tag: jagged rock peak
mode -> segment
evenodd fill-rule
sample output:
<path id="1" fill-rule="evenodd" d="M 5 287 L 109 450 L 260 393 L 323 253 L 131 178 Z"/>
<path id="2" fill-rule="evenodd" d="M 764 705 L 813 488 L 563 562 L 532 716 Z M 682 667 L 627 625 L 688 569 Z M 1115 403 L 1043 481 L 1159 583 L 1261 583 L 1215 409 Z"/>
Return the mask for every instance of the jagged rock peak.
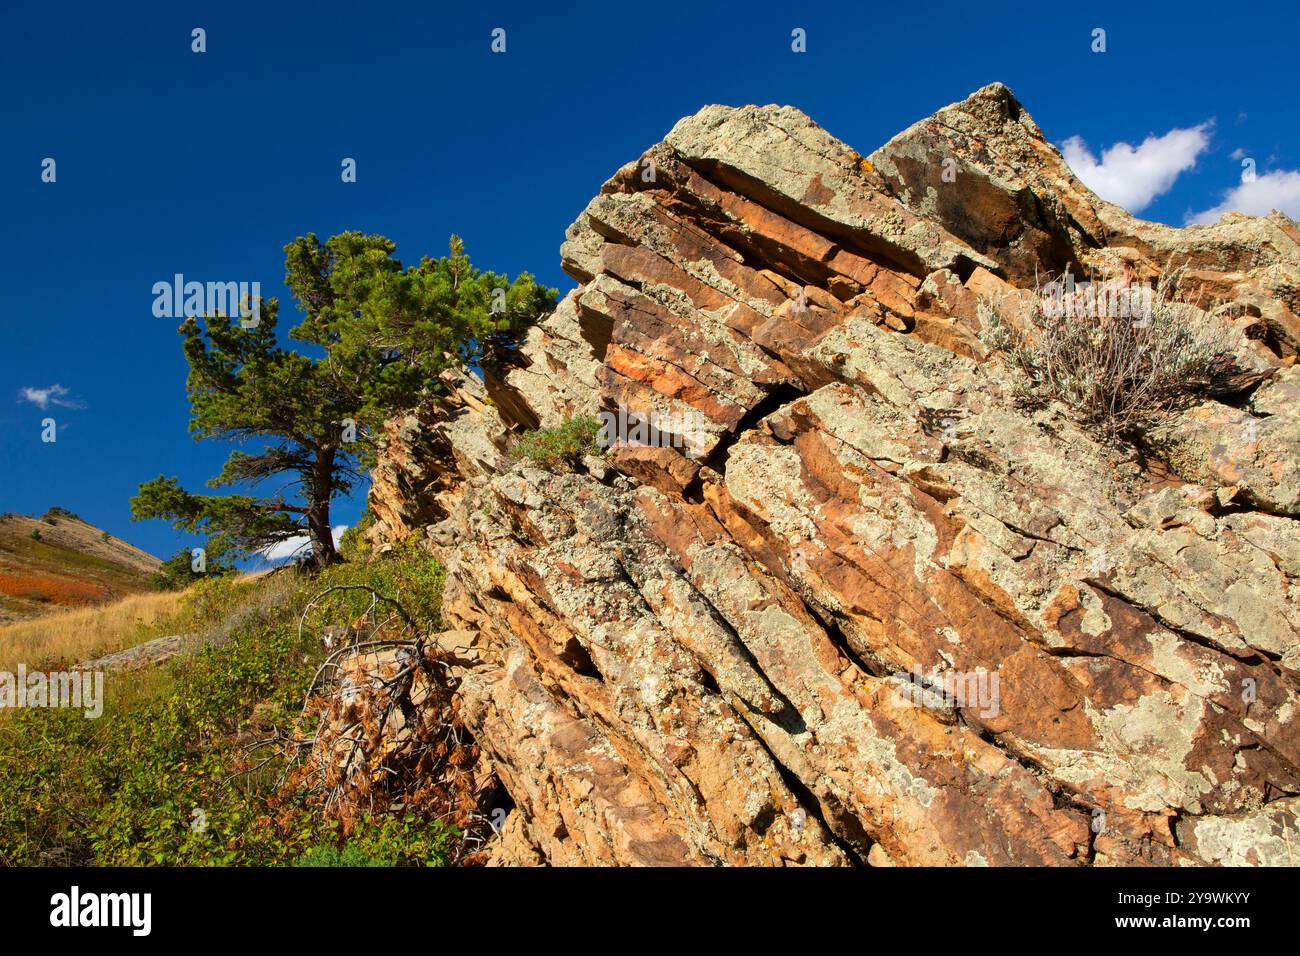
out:
<path id="1" fill-rule="evenodd" d="M 1178 230 L 1137 220 L 1085 189 L 1006 87 L 993 83 L 862 156 L 791 107 L 706 107 L 612 176 L 568 230 L 561 262 L 579 284 L 523 341 L 516 366 L 494 372 L 456 408 L 398 421 L 375 500 L 377 543 L 419 535 L 448 565 L 444 617 L 457 631 L 458 706 L 515 807 L 493 852 L 497 863 L 915 865 L 1288 864 L 1300 802 L 1300 385 L 1296 366 L 1300 231 L 1281 215 Z M 1034 296 L 1034 273 L 1120 264 L 1151 277 L 1174 261 L 1204 289 L 1200 321 L 1221 323 L 1250 374 L 1250 389 L 1183 409 L 1140 456 L 1122 454 L 1060 409 L 1017 406 L 1018 372 L 988 350 L 981 335 L 990 305 L 1014 321 Z M 518 430 L 604 409 L 655 419 L 666 442 L 621 445 L 573 472 L 543 471 L 506 454 Z M 454 484 L 429 479 L 422 454 L 457 448 Z"/>

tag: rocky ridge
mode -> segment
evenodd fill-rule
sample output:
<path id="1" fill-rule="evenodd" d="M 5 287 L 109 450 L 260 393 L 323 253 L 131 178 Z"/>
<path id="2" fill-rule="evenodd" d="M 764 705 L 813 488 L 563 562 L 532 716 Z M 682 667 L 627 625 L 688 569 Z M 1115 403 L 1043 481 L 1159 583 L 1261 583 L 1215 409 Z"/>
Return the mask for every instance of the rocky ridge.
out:
<path id="1" fill-rule="evenodd" d="M 501 864 L 984 865 L 1291 864 L 1300 844 L 1300 482 L 1294 465 L 1300 453 L 1300 227 L 1279 213 L 1178 230 L 1138 220 L 1086 190 L 1006 87 L 994 84 L 922 121 L 864 157 L 791 107 L 706 107 L 610 179 L 566 233 L 562 266 L 580 284 L 526 338 L 512 366 L 452 381 L 453 402 L 391 423 L 370 497 L 379 548 L 417 535 L 448 567 L 444 616 L 456 632 L 459 709 L 514 807 L 491 854 Z M 1057 408 L 1017 407 L 1015 374 L 982 344 L 983 303 L 1015 319 L 1043 274 L 1124 267 L 1145 279 L 1181 262 L 1200 291 L 1205 320 L 1230 326 L 1240 361 L 1260 374 L 1248 392 L 1185 409 L 1136 457 L 1117 453 Z M 552 473 L 513 461 L 507 451 L 519 430 L 618 407 L 675 424 L 666 448 L 620 445 L 576 472 Z M 921 707 L 911 673 L 938 689 Z"/>

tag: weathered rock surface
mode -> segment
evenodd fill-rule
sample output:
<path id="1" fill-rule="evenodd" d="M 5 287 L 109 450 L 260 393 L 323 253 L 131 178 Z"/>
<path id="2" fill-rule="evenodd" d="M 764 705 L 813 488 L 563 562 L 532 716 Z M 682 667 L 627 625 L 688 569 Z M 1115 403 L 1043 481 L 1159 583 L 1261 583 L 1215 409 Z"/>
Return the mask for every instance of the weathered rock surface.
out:
<path id="1" fill-rule="evenodd" d="M 993 84 L 904 131 L 868 157 L 888 189 L 913 212 L 939 224 L 1000 264 L 1007 277 L 1022 284 L 1045 272 L 1059 273 L 1069 266 L 1106 272 L 1126 262 L 1139 278 L 1154 279 L 1169 262 L 1184 266 L 1207 304 L 1218 305 L 1238 316 L 1244 332 L 1283 355 L 1296 355 L 1300 341 L 1300 226 L 1278 211 L 1264 218 L 1229 214 L 1215 224 L 1179 229 L 1141 220 L 1086 190 L 1005 85 Z M 949 183 L 938 174 L 949 161 Z"/>
<path id="2" fill-rule="evenodd" d="M 368 505 L 375 519 L 369 535 L 373 543 L 381 548 L 404 542 L 413 531 L 445 519 L 462 494 L 462 483 L 466 477 L 490 473 L 509 463 L 498 443 L 504 428 L 481 381 L 471 374 L 447 373 L 443 378 L 449 394 L 443 406 L 430 406 L 387 422 L 376 467 L 372 469 Z"/>
<path id="3" fill-rule="evenodd" d="M 186 635 L 182 634 L 159 637 L 125 649 L 79 664 L 76 669 L 90 671 L 129 671 L 164 663 L 176 656 L 195 650 L 204 643 L 201 635 Z"/>
<path id="4" fill-rule="evenodd" d="M 1281 215 L 1178 230 L 1138 221 L 1086 191 L 1007 89 L 996 84 L 920 123 L 865 159 L 790 107 L 705 108 L 609 180 L 568 232 L 561 261 L 580 284 L 524 342 L 518 367 L 487 377 L 491 399 L 395 424 L 372 499 L 380 544 L 423 533 L 447 563 L 446 621 L 472 634 L 472 654 L 457 656 L 462 712 L 515 804 L 493 853 L 500 864 L 994 865 L 1249 864 L 1291 863 L 1300 778 L 1300 429 L 1295 368 L 1300 229 Z M 1039 273 L 1118 261 L 1151 273 L 1188 258 L 1205 279 L 1207 318 L 1239 325 L 1266 380 L 1235 406 L 1209 402 L 1186 411 L 1143 460 L 1116 454 L 1057 407 L 1030 412 L 1012 402 L 1016 376 L 979 341 L 981 299 L 1014 311 Z M 617 406 L 680 423 L 672 448 L 619 448 L 584 472 L 555 474 L 506 460 L 509 431 Z M 956 159 L 956 181 L 943 180 L 944 159 Z M 433 473 L 454 454 L 456 475 Z M 930 695 L 900 675 L 922 674 Z"/>

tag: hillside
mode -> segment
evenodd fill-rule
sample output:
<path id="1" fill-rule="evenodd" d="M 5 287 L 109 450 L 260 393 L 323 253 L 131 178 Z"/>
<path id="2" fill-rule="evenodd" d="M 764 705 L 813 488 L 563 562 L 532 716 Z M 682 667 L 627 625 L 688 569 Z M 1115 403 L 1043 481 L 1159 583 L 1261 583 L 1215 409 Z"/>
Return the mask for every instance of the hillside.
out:
<path id="1" fill-rule="evenodd" d="M 149 590 L 148 576 L 161 565 L 160 560 L 121 539 L 111 536 L 62 508 L 52 508 L 40 519 L 10 513 L 0 516 L 0 623 L 29 619 L 51 611 L 100 604 L 128 595 Z"/>

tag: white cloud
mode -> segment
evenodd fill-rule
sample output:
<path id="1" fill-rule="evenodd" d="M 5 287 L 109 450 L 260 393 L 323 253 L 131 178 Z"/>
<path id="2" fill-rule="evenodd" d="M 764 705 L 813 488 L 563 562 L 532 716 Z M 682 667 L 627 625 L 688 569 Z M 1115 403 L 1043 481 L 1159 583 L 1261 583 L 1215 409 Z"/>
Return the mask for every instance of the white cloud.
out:
<path id="1" fill-rule="evenodd" d="M 1217 222 L 1222 215 L 1229 212 L 1238 212 L 1254 216 L 1267 215 L 1272 209 L 1277 209 L 1296 219 L 1300 219 L 1300 170 L 1278 170 L 1256 175 L 1252 181 L 1243 181 L 1229 191 L 1218 205 L 1202 212 L 1189 214 L 1186 220 L 1187 224 L 1203 224 Z"/>
<path id="2" fill-rule="evenodd" d="M 31 403 L 44 410 L 51 405 L 72 409 L 80 409 L 85 407 L 85 403 L 71 397 L 70 390 L 58 384 L 54 384 L 45 388 L 22 387 L 19 392 L 19 401 Z"/>
<path id="3" fill-rule="evenodd" d="M 270 563 L 306 556 L 310 550 L 310 538 L 304 534 L 285 539 L 276 543 L 257 553 Z M 339 545 L 341 537 L 349 526 L 343 524 L 332 527 L 332 536 L 335 547 Z"/>
<path id="4" fill-rule="evenodd" d="M 1208 146 L 1210 122 L 1195 127 L 1175 129 L 1161 136 L 1149 136 L 1137 147 L 1121 142 L 1103 150 L 1099 161 L 1080 136 L 1072 136 L 1063 142 L 1063 156 L 1078 177 L 1099 196 L 1135 213 L 1146 207 L 1154 199 L 1167 191 L 1182 172 L 1194 166 L 1197 158 Z"/>

